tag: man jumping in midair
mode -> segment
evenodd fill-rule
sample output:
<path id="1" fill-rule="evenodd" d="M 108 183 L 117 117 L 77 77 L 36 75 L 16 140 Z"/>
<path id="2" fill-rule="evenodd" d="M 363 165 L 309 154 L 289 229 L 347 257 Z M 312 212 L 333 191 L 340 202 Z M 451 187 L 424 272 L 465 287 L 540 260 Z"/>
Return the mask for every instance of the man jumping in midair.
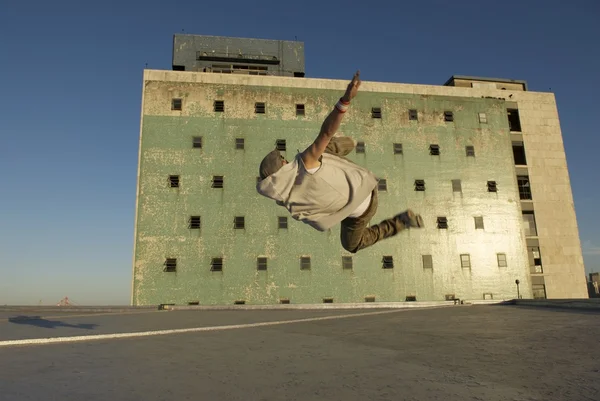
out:
<path id="1" fill-rule="evenodd" d="M 377 188 L 378 181 L 374 174 L 344 157 L 354 149 L 355 141 L 348 137 L 334 136 L 339 128 L 352 99 L 356 96 L 361 83 L 360 72 L 356 72 L 345 92 L 323 123 L 319 134 L 316 139 L 306 150 L 297 154 L 293 161 L 289 162 L 276 150 L 271 151 L 262 161 L 259 170 L 261 181 L 257 183 L 257 191 L 262 195 L 274 200 L 289 211 L 294 219 L 301 221 L 320 231 L 325 231 L 341 221 L 341 241 L 343 248 L 352 253 L 370 246 L 383 239 L 396 235 L 399 231 L 413 227 L 423 227 L 422 217 L 409 210 L 369 227 L 368 224 L 378 209 Z"/>

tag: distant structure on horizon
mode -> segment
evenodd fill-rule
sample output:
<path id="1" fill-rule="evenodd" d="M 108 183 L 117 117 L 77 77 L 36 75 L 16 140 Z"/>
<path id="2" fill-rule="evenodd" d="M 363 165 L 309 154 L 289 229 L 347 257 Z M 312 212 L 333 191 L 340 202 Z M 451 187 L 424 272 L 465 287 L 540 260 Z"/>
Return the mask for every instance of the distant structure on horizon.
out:
<path id="1" fill-rule="evenodd" d="M 358 145 L 349 158 L 380 176 L 378 221 L 410 207 L 424 216 L 426 228 L 404 233 L 352 255 L 340 247 L 338 227 L 322 234 L 290 217 L 286 210 L 256 193 L 258 165 L 267 152 L 276 147 L 290 159 L 314 140 L 321 124 L 347 85 L 349 77 L 338 80 L 305 78 L 303 42 L 188 35 L 174 35 L 172 71 L 144 70 L 136 208 L 132 295 L 132 304 L 199 304 L 208 305 L 293 303 L 297 304 L 399 301 L 469 300 L 517 298 L 517 285 L 523 298 L 587 298 L 588 294 L 579 235 L 556 103 L 553 93 L 530 92 L 525 81 L 453 75 L 443 86 L 364 82 L 342 126 L 343 133 L 357 139 Z"/>

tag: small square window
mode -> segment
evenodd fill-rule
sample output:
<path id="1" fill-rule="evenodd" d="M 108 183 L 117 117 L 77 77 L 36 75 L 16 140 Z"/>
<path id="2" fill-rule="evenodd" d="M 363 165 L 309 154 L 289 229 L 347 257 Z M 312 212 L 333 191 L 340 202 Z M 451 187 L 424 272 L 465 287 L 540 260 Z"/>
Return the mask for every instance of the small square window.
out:
<path id="1" fill-rule="evenodd" d="M 460 255 L 461 263 L 461 267 L 464 268 L 471 268 L 470 255 L 468 254 L 462 254 Z"/>
<path id="2" fill-rule="evenodd" d="M 224 102 L 223 100 L 215 100 L 214 103 L 214 111 L 217 112 L 223 112 L 225 111 Z"/>
<path id="3" fill-rule="evenodd" d="M 224 176 L 213 176 L 212 184 L 212 188 L 224 188 Z"/>
<path id="4" fill-rule="evenodd" d="M 300 258 L 300 269 L 303 270 L 310 270 L 311 268 L 311 258 L 308 256 L 304 256 Z"/>
<path id="5" fill-rule="evenodd" d="M 479 113 L 479 122 L 482 123 L 487 123 L 487 118 L 486 113 Z"/>
<path id="6" fill-rule="evenodd" d="M 418 121 L 418 113 L 416 109 L 410 109 L 409 112 L 409 120 L 416 121 Z"/>
<path id="7" fill-rule="evenodd" d="M 440 150 L 439 145 L 435 144 L 431 144 L 430 147 L 430 155 L 440 155 Z"/>
<path id="8" fill-rule="evenodd" d="M 380 119 L 382 118 L 382 114 L 381 109 L 382 108 L 374 107 L 371 112 L 372 114 L 372 118 Z"/>
<path id="9" fill-rule="evenodd" d="M 243 138 L 236 138 L 235 141 L 235 148 L 241 150 L 243 150 L 245 147 L 245 139 Z"/>
<path id="10" fill-rule="evenodd" d="M 455 179 L 451 181 L 452 183 L 452 188 L 453 192 L 462 192 L 462 188 L 461 181 L 460 179 Z"/>
<path id="11" fill-rule="evenodd" d="M 481 216 L 476 216 L 474 217 L 475 229 L 484 229 L 484 224 L 483 217 Z"/>
<path id="12" fill-rule="evenodd" d="M 266 271 L 267 269 L 267 258 L 265 257 L 258 257 L 257 260 L 257 270 L 262 271 Z"/>
<path id="13" fill-rule="evenodd" d="M 173 98 L 172 101 L 171 110 L 180 111 L 182 110 L 182 99 L 178 98 Z"/>
<path id="14" fill-rule="evenodd" d="M 502 253 L 498 253 L 497 255 L 498 267 L 507 267 L 507 261 L 506 254 Z"/>
<path id="15" fill-rule="evenodd" d="M 432 255 L 422 255 L 423 267 L 425 269 L 432 269 L 433 267 Z"/>
<path id="16" fill-rule="evenodd" d="M 258 114 L 265 114 L 266 110 L 266 106 L 264 102 L 256 102 L 255 105 L 255 113 Z"/>
<path id="17" fill-rule="evenodd" d="M 400 143 L 394 143 L 393 146 L 394 154 L 403 154 L 403 145 Z"/>
<path id="18" fill-rule="evenodd" d="M 177 263 L 177 259 L 175 258 L 167 258 L 164 264 L 164 272 L 176 272 Z"/>
<path id="19" fill-rule="evenodd" d="M 444 121 L 447 122 L 453 122 L 454 120 L 453 112 L 451 111 L 445 111 L 444 114 Z"/>
<path id="20" fill-rule="evenodd" d="M 475 155 L 475 153 L 474 146 L 466 146 L 466 156 L 469 157 L 474 157 Z"/>
<path id="21" fill-rule="evenodd" d="M 443 216 L 439 217 L 437 217 L 437 227 L 440 229 L 447 229 L 448 227 L 448 225 L 447 218 Z"/>
<path id="22" fill-rule="evenodd" d="M 356 151 L 357 155 L 359 153 L 364 154 L 365 152 L 365 142 L 361 141 L 358 141 L 356 147 Z"/>
<path id="23" fill-rule="evenodd" d="M 189 223 L 189 228 L 192 229 L 200 229 L 201 227 L 201 217 L 199 216 L 190 216 Z"/>
<path id="24" fill-rule="evenodd" d="M 387 180 L 385 179 L 379 179 L 378 184 L 378 190 L 381 191 L 387 191 Z"/>
<path id="25" fill-rule="evenodd" d="M 193 137 L 193 148 L 202 148 L 202 137 L 200 136 L 197 136 Z"/>
<path id="26" fill-rule="evenodd" d="M 237 216 L 235 217 L 234 218 L 234 229 L 244 229 L 245 227 L 245 217 L 243 216 Z"/>
<path id="27" fill-rule="evenodd" d="M 223 258 L 213 258 L 211 262 L 211 271 L 222 271 L 223 269 Z"/>
<path id="28" fill-rule="evenodd" d="M 415 180 L 415 191 L 425 191 L 425 181 L 420 179 L 416 179 L 418 180 Z"/>
<path id="29" fill-rule="evenodd" d="M 169 178 L 169 186 L 175 188 L 180 186 L 180 179 L 179 175 L 170 175 Z"/>
<path id="30" fill-rule="evenodd" d="M 353 260 L 351 256 L 342 256 L 342 265 L 343 269 L 352 269 L 353 267 Z"/>
<path id="31" fill-rule="evenodd" d="M 497 185 L 496 181 L 488 181 L 487 184 L 488 192 L 497 192 Z"/>
<path id="32" fill-rule="evenodd" d="M 385 255 L 387 256 L 383 256 L 382 261 L 382 268 L 385 269 L 392 269 L 394 266 L 393 260 L 393 256 L 389 256 Z"/>
<path id="33" fill-rule="evenodd" d="M 286 151 L 286 140 L 284 139 L 279 139 L 277 140 L 276 141 L 276 149 L 279 151 Z"/>
<path id="34" fill-rule="evenodd" d="M 305 114 L 305 105 L 303 104 L 296 104 L 296 115 L 299 116 L 304 116 Z"/>
<path id="35" fill-rule="evenodd" d="M 281 229 L 287 229 L 288 227 L 288 218 L 284 216 L 280 217 L 278 217 L 278 228 Z"/>

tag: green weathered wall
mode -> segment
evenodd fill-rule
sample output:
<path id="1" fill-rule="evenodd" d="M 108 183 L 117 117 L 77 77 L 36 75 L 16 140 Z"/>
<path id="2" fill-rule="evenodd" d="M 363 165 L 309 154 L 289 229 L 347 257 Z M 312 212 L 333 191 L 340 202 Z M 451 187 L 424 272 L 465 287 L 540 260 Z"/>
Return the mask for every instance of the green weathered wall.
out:
<path id="1" fill-rule="evenodd" d="M 377 221 L 410 208 L 422 214 L 427 228 L 403 232 L 353 256 L 354 269 L 342 270 L 342 255 L 349 255 L 339 244 L 339 225 L 324 234 L 290 218 L 288 230 L 278 230 L 277 217 L 288 215 L 286 210 L 256 193 L 255 187 L 260 159 L 275 146 L 275 139 L 287 139 L 288 160 L 311 143 L 318 133 L 321 122 L 341 94 L 337 91 L 302 88 L 255 87 L 230 85 L 145 82 L 133 292 L 134 304 L 176 303 L 231 304 L 238 299 L 250 304 L 278 303 L 281 298 L 289 298 L 292 303 L 320 303 L 328 296 L 336 302 L 364 302 L 365 296 L 375 296 L 377 301 L 404 301 L 407 295 L 415 295 L 418 300 L 442 300 L 447 293 L 465 299 L 483 299 L 483 293 L 492 293 L 495 298 L 516 297 L 515 279 L 520 279 L 522 295 L 529 296 L 527 256 L 521 227 L 521 215 L 505 107 L 500 100 L 385 93 L 360 93 L 351 106 L 341 132 L 366 143 L 366 155 L 352 153 L 349 157 L 387 180 L 389 191 L 380 193 Z M 184 112 L 170 111 L 171 97 L 184 97 Z M 177 273 L 163 272 L 165 258 L 177 258 Z M 210 272 L 212 257 L 224 257 L 223 272 Z M 190 215 L 202 216 L 202 230 L 188 229 Z M 267 102 L 267 115 L 253 115 L 254 101 Z M 246 216 L 246 230 L 233 230 L 233 216 Z M 300 255 L 312 256 L 312 270 L 300 271 Z M 224 189 L 211 189 L 212 175 L 224 175 Z M 256 257 L 268 256 L 268 271 L 256 271 Z M 181 175 L 180 188 L 169 188 L 167 178 L 169 174 Z M 395 268 L 382 270 L 382 255 L 393 255 Z M 213 113 L 212 103 L 214 99 L 225 100 L 225 113 Z M 433 254 L 433 269 L 422 269 L 422 254 Z M 472 269 L 462 269 L 459 254 L 470 253 Z M 436 227 L 436 216 L 447 216 L 449 228 L 443 231 Z M 426 192 L 414 192 L 414 179 L 426 179 Z M 496 253 L 506 253 L 509 267 L 497 267 Z M 295 117 L 295 103 L 306 104 L 306 117 Z M 462 179 L 462 193 L 452 193 L 451 179 Z M 485 230 L 475 230 L 473 216 L 484 216 Z M 192 136 L 203 136 L 203 149 L 192 149 Z M 370 118 L 371 107 L 382 107 L 383 119 Z M 487 180 L 497 181 L 499 193 L 487 193 Z M 440 144 L 441 156 L 430 156 L 429 144 Z M 393 142 L 403 143 L 404 155 L 393 155 Z M 443 122 L 443 110 L 454 111 L 453 123 Z M 419 110 L 419 121 L 409 121 L 407 109 Z M 245 138 L 245 150 L 235 150 L 235 137 Z M 476 158 L 465 156 L 465 145 L 475 146 Z M 488 124 L 479 123 L 478 112 L 486 112 Z"/>

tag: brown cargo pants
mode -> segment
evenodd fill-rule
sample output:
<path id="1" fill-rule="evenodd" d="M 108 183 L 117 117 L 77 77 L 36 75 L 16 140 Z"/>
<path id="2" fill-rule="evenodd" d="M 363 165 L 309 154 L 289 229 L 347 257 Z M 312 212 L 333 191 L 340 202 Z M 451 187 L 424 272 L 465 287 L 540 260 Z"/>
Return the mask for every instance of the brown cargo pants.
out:
<path id="1" fill-rule="evenodd" d="M 381 221 L 379 224 L 368 226 L 371 220 L 377 211 L 378 203 L 378 193 L 376 187 L 372 193 L 370 205 L 363 215 L 357 218 L 352 218 L 348 217 L 341 222 L 341 228 L 340 237 L 343 248 L 352 253 L 370 246 L 383 239 L 396 235 L 399 231 L 403 230 L 405 226 L 398 216 Z M 333 137 L 324 152 L 343 157 L 350 153 L 354 149 L 355 145 L 353 139 L 346 137 Z"/>

